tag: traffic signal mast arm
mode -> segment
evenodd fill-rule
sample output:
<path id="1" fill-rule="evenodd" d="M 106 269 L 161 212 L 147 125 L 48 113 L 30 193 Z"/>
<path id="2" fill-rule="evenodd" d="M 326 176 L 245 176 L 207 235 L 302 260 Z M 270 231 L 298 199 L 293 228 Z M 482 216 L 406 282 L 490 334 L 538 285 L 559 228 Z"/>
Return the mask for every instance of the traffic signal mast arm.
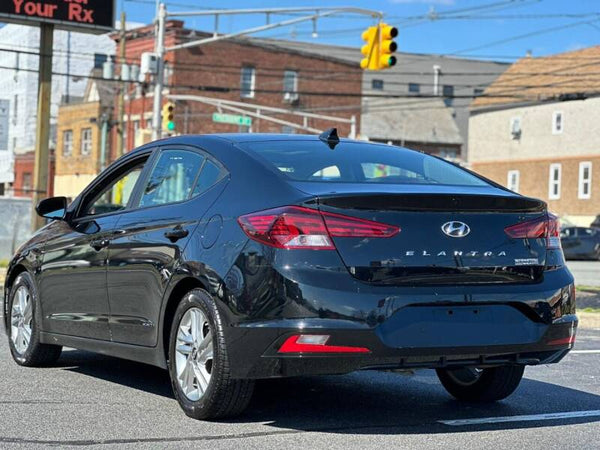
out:
<path id="1" fill-rule="evenodd" d="M 383 16 L 382 12 L 358 7 L 315 7 L 281 8 L 242 9 L 232 10 L 214 10 L 183 12 L 167 12 L 165 4 L 160 2 L 156 18 L 157 28 L 155 50 L 158 65 L 155 80 L 153 111 L 153 136 L 155 140 L 162 135 L 161 107 L 163 91 L 164 65 L 164 57 L 166 52 L 180 49 L 205 45 L 218 41 L 230 39 L 246 35 L 308 21 L 314 21 L 318 19 L 345 13 L 364 15 L 380 20 Z M 228 34 L 219 34 L 217 29 L 212 37 L 206 38 L 165 47 L 165 33 L 166 21 L 168 17 L 203 16 L 214 16 L 216 24 L 220 15 L 234 15 L 238 14 L 265 14 L 267 18 L 267 24 Z M 288 13 L 305 13 L 307 15 L 285 20 L 275 23 L 269 23 L 270 14 L 286 14 Z"/>

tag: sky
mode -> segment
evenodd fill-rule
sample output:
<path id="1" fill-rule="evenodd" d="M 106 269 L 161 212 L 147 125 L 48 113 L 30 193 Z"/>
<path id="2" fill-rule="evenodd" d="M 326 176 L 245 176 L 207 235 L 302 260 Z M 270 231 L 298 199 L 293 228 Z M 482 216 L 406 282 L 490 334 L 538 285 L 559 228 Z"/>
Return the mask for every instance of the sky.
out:
<path id="1" fill-rule="evenodd" d="M 511 61 L 523 56 L 529 51 L 535 56 L 554 54 L 600 44 L 600 0 L 361 0 L 269 0 L 257 1 L 225 0 L 174 0 L 166 2 L 168 12 L 216 9 L 317 6 L 353 6 L 383 11 L 387 23 L 397 26 L 399 30 L 397 41 L 400 51 L 438 54 Z M 334 19 L 320 19 L 317 24 L 318 38 L 312 38 L 312 22 L 265 32 L 260 36 L 360 47 L 362 30 L 372 24 L 372 19 L 362 16 L 344 14 Z M 153 20 L 156 0 L 117 0 L 119 12 L 124 8 L 128 21 L 149 23 Z M 232 32 L 266 23 L 264 14 L 220 17 L 219 33 Z M 208 31 L 214 30 L 214 18 L 186 18 L 186 25 L 191 28 Z M 272 16 L 271 22 L 292 18 L 288 16 Z"/>

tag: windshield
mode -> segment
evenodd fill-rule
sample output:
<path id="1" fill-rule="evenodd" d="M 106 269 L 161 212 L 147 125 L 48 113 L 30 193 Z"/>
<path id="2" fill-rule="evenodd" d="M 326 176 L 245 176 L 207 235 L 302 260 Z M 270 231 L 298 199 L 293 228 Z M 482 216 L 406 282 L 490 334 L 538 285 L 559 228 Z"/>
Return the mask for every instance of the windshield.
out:
<path id="1" fill-rule="evenodd" d="M 268 141 L 239 143 L 240 147 L 258 156 L 289 178 L 295 181 L 310 181 L 344 183 L 424 184 L 434 184 L 472 186 L 487 186 L 488 183 L 460 168 L 437 158 L 418 152 L 397 147 L 359 142 L 341 142 L 333 149 L 319 141 L 297 141 Z"/>

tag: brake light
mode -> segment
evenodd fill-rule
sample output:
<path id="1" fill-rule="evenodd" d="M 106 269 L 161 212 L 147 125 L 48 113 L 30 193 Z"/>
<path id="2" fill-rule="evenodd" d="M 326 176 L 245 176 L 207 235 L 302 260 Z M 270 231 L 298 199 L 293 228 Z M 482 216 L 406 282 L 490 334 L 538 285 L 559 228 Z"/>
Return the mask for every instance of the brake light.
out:
<path id="1" fill-rule="evenodd" d="M 325 212 L 298 206 L 286 206 L 242 216 L 237 220 L 244 232 L 252 239 L 267 245 L 284 249 L 300 249 L 331 250 L 335 249 L 332 237 L 390 238 L 400 231 L 399 227 L 363 219 Z"/>
<path id="2" fill-rule="evenodd" d="M 549 213 L 547 215 L 535 219 L 510 226 L 504 229 L 506 233 L 510 238 L 521 239 L 531 239 L 546 238 L 546 243 L 548 249 L 561 248 L 560 235 L 560 226 L 558 217 Z"/>
<path id="3" fill-rule="evenodd" d="M 327 345 L 330 335 L 296 335 L 288 338 L 282 345 L 278 351 L 278 353 L 370 353 L 369 349 L 364 347 L 342 346 L 337 346 Z"/>

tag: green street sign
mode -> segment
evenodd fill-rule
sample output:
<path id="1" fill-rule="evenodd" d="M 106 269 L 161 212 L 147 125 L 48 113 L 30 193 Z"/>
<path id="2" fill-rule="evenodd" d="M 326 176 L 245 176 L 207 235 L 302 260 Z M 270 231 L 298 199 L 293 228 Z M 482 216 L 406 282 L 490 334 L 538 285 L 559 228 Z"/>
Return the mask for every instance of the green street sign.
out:
<path id="1" fill-rule="evenodd" d="M 213 113 L 212 118 L 213 122 L 224 123 L 239 125 L 250 127 L 252 124 L 252 120 L 250 117 L 246 117 L 239 115 L 227 114 L 217 113 Z"/>

